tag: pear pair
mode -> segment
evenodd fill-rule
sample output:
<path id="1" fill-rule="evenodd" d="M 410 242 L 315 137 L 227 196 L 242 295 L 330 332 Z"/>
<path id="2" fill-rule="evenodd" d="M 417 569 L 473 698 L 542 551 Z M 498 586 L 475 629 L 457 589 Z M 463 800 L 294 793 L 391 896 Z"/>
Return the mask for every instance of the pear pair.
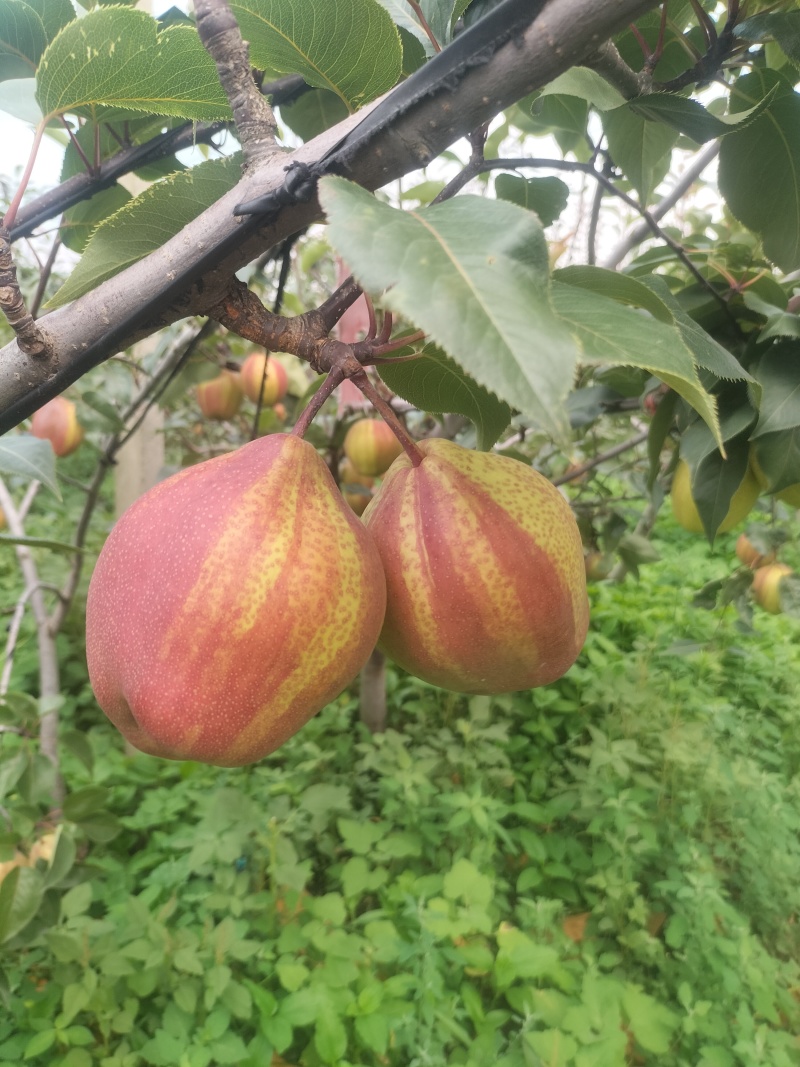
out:
<path id="1" fill-rule="evenodd" d="M 274 434 L 175 475 L 140 498 L 115 525 L 97 562 L 87 601 L 87 653 L 91 683 L 102 709 L 134 746 L 155 755 L 232 766 L 254 762 L 277 748 L 353 680 L 378 642 L 394 661 L 425 680 L 461 692 L 494 693 L 544 685 L 563 674 L 579 654 L 589 622 L 581 541 L 568 504 L 545 478 L 517 461 L 435 440 L 420 443 L 421 463 L 414 466 L 405 454 L 395 461 L 361 522 L 346 504 L 321 457 L 310 444 L 290 434 Z"/>

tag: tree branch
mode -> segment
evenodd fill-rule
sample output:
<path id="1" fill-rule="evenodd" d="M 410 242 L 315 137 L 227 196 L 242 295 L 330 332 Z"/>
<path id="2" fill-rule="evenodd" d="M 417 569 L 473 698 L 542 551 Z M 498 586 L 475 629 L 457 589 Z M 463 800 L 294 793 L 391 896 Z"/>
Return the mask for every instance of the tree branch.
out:
<path id="1" fill-rule="evenodd" d="M 226 0 L 194 0 L 198 33 L 206 50 L 214 60 L 220 81 L 232 110 L 245 161 L 243 170 L 247 171 L 261 161 L 273 158 L 280 150 L 277 145 L 277 126 L 272 109 L 258 89 L 252 77 L 248 46 L 243 40 L 237 23 Z"/>
<path id="2" fill-rule="evenodd" d="M 92 368 L 124 348 L 181 318 L 205 313 L 226 295 L 233 273 L 265 250 L 321 216 L 317 199 L 291 204 L 267 219 L 256 216 L 234 218 L 233 206 L 283 188 L 285 179 L 283 160 L 261 163 L 220 200 L 152 254 L 97 287 L 92 292 L 41 320 L 41 327 L 56 354 L 59 365 L 50 376 L 12 342 L 0 352 L 0 433 L 5 432 Z M 526 30 L 495 50 L 487 62 L 466 68 L 455 89 L 449 87 L 418 100 L 366 143 L 357 145 L 348 161 L 348 177 L 371 190 L 429 162 L 457 139 L 588 56 L 612 33 L 657 4 L 657 0 L 618 0 L 611 6 L 591 0 L 550 0 Z M 295 151 L 286 161 L 315 162 L 341 141 L 344 134 L 362 121 L 367 108 Z"/>

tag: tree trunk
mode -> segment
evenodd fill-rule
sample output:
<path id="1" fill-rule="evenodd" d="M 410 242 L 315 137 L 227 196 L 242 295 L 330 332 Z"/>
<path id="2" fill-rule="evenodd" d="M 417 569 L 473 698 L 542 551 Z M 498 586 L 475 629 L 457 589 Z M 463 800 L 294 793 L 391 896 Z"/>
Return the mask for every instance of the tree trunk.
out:
<path id="1" fill-rule="evenodd" d="M 387 712 L 385 656 L 376 647 L 360 674 L 360 718 L 372 734 L 382 732 L 386 729 Z"/>

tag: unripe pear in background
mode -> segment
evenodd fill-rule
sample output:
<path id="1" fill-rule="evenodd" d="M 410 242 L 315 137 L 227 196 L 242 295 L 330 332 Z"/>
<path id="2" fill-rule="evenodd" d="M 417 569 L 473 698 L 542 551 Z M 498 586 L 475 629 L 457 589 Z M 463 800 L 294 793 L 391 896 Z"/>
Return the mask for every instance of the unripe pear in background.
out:
<path id="1" fill-rule="evenodd" d="M 579 654 L 588 628 L 588 603 L 581 537 L 568 503 L 548 480 L 521 462 L 494 454 L 467 450 L 447 440 L 429 439 L 417 444 L 424 458 L 414 467 L 406 454 L 394 462 L 363 519 L 379 550 L 387 579 L 387 612 L 379 647 L 402 667 L 424 680 L 455 691 L 473 693 L 500 693 L 544 685 L 564 675 Z"/>
<path id="2" fill-rule="evenodd" d="M 386 472 L 394 461 L 402 453 L 402 446 L 388 424 L 379 419 L 363 419 L 352 425 L 346 434 L 343 447 L 345 454 L 359 473 L 370 477 L 379 476 Z"/>
<path id="3" fill-rule="evenodd" d="M 351 462 L 346 459 L 341 463 L 339 470 L 340 486 L 344 498 L 357 515 L 362 515 L 373 496 L 371 490 L 374 484 L 374 480 L 359 473 Z"/>
<path id="4" fill-rule="evenodd" d="M 345 503 L 324 462 L 311 445 L 292 435 L 276 434 L 256 440 L 234 452 L 185 469 L 147 492 L 118 521 L 102 550 L 89 586 L 87 605 L 87 653 L 90 681 L 101 708 L 134 746 L 155 755 L 232 767 L 254 762 L 280 746 L 356 676 L 374 648 L 385 614 L 385 583 L 378 552 L 362 524 Z"/>
<path id="5" fill-rule="evenodd" d="M 31 432 L 36 437 L 49 440 L 56 456 L 64 457 L 74 452 L 82 442 L 84 435 L 83 429 L 78 421 L 75 403 L 62 396 L 58 396 L 36 411 L 32 417 Z"/>
<path id="6" fill-rule="evenodd" d="M 240 373 L 241 383 L 245 394 L 254 404 L 258 402 L 259 392 L 261 392 L 261 402 L 263 406 L 272 407 L 286 395 L 288 388 L 288 376 L 286 370 L 278 361 L 268 358 L 265 353 L 254 352 L 244 361 Z M 264 372 L 266 363 L 266 377 Z"/>
<path id="7" fill-rule="evenodd" d="M 788 504 L 792 507 L 796 508 L 800 508 L 800 482 L 789 486 L 775 494 L 777 499 Z"/>
<path id="8" fill-rule="evenodd" d="M 780 600 L 780 585 L 784 577 L 792 573 L 791 568 L 783 564 L 774 563 L 760 568 L 756 570 L 753 581 L 753 594 L 758 604 L 768 612 L 774 614 L 779 614 L 782 610 Z"/>
<path id="9" fill-rule="evenodd" d="M 218 420 L 226 420 L 235 416 L 241 405 L 243 397 L 242 389 L 238 374 L 225 368 L 220 375 L 211 380 L 197 384 L 196 393 L 199 407 L 204 416 L 209 419 Z"/>
<path id="10" fill-rule="evenodd" d="M 700 515 L 691 493 L 691 471 L 685 460 L 679 460 L 673 479 L 671 490 L 671 497 L 673 512 L 677 522 L 686 530 L 693 533 L 705 533 Z M 717 531 L 724 534 L 742 521 L 752 509 L 760 493 L 760 486 L 754 474 L 748 468 L 741 484 L 732 497 L 728 511 Z"/>
<path id="11" fill-rule="evenodd" d="M 742 564 L 754 570 L 767 564 L 774 562 L 776 558 L 776 553 L 774 550 L 766 553 L 761 553 L 759 549 L 751 542 L 745 533 L 742 533 L 737 540 L 735 549 L 736 555 Z"/>
<path id="12" fill-rule="evenodd" d="M 588 552 L 584 558 L 584 563 L 587 580 L 598 581 L 608 578 L 614 566 L 614 558 L 601 552 Z"/>
<path id="13" fill-rule="evenodd" d="M 795 483 L 775 493 L 777 499 L 795 508 L 800 508 L 800 483 Z M 770 491 L 770 481 L 759 462 L 755 447 L 751 447 L 750 464 L 752 470 L 762 489 L 768 492 Z"/>

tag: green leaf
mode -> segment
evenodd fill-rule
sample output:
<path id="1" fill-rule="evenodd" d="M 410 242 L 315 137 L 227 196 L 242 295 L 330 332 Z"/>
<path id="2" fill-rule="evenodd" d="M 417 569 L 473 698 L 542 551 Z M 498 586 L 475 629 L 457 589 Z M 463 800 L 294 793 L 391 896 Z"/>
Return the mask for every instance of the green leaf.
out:
<path id="1" fill-rule="evenodd" d="M 61 28 L 73 20 L 76 14 L 68 0 L 0 0 L 0 80 L 28 78 L 33 74 L 48 44 Z"/>
<path id="2" fill-rule="evenodd" d="M 727 456 L 723 457 L 718 449 L 714 448 L 706 453 L 697 463 L 692 463 L 691 453 L 683 448 L 685 437 L 682 441 L 682 452 L 690 463 L 691 475 L 691 493 L 709 542 L 713 540 L 720 526 L 730 510 L 731 502 L 749 471 L 749 445 L 745 434 L 740 437 L 726 443 Z"/>
<path id="3" fill-rule="evenodd" d="M 642 315 L 637 311 L 598 294 L 554 281 L 552 287 L 553 305 L 582 347 L 584 362 L 639 367 L 657 376 L 673 388 L 698 412 L 711 429 L 719 445 L 723 447 L 715 400 L 702 386 L 691 353 L 676 328 Z"/>
<path id="4" fill-rule="evenodd" d="M 325 89 L 306 91 L 293 103 L 280 105 L 280 118 L 291 130 L 306 142 L 325 130 L 335 125 L 348 115 L 348 109 L 339 96 Z"/>
<path id="5" fill-rule="evenodd" d="M 36 438 L 29 434 L 8 434 L 0 438 L 0 475 L 18 476 L 28 480 L 38 480 L 61 499 L 61 494 L 56 478 L 55 457 L 49 441 Z"/>
<path id="6" fill-rule="evenodd" d="M 44 883 L 46 888 L 57 885 L 72 870 L 76 857 L 76 846 L 71 836 L 65 832 L 63 826 L 57 830 L 57 842 L 48 867 L 44 874 Z"/>
<path id="7" fill-rule="evenodd" d="M 416 38 L 422 45 L 427 56 L 432 56 L 434 52 L 433 45 L 424 28 L 411 7 L 406 0 L 379 0 L 380 4 L 387 12 L 398 27 L 406 31 Z"/>
<path id="8" fill-rule="evenodd" d="M 630 109 L 647 120 L 662 122 L 700 143 L 724 136 L 744 127 L 767 107 L 773 92 L 750 109 L 732 115 L 714 116 L 696 100 L 668 93 L 644 94 L 627 103 Z"/>
<path id="9" fill-rule="evenodd" d="M 495 180 L 496 193 L 499 198 L 516 204 L 528 210 L 536 212 L 543 226 L 548 227 L 559 218 L 567 204 L 570 188 L 562 181 L 555 177 L 532 178 L 526 179 L 516 175 L 500 174 Z"/>
<path id="10" fill-rule="evenodd" d="M 800 426 L 790 430 L 762 435 L 754 444 L 755 458 L 768 482 L 770 492 L 779 492 L 784 489 L 800 483 Z"/>
<path id="11" fill-rule="evenodd" d="M 74 206 L 64 213 L 60 230 L 63 242 L 69 249 L 80 254 L 84 249 L 97 225 L 115 213 L 132 199 L 131 194 L 120 185 L 116 184 L 97 193 L 88 200 Z"/>
<path id="12" fill-rule="evenodd" d="M 800 64 L 800 11 L 791 11 L 787 12 L 765 12 L 757 14 L 737 25 L 734 30 L 734 35 L 744 40 L 760 43 L 769 40 L 776 40 L 786 56 L 796 64 Z"/>
<path id="13" fill-rule="evenodd" d="M 65 818 L 74 822 L 80 822 L 94 815 L 99 811 L 105 810 L 109 799 L 108 790 L 100 786 L 88 786 L 71 793 L 64 799 L 63 812 Z"/>
<path id="14" fill-rule="evenodd" d="M 649 288 L 642 279 L 611 270 L 594 266 L 582 266 L 576 265 L 556 270 L 553 275 L 554 281 L 565 282 L 610 298 L 620 303 L 642 308 L 659 321 L 669 324 L 673 324 L 673 314 L 662 297 Z"/>
<path id="15" fill-rule="evenodd" d="M 787 311 L 785 307 L 779 307 L 767 302 L 750 289 L 743 293 L 743 299 L 747 308 L 766 318 L 765 326 L 761 330 L 759 340 L 764 341 L 770 339 L 783 337 L 800 338 L 800 316 Z"/>
<path id="16" fill-rule="evenodd" d="M 0 800 L 7 796 L 21 778 L 28 766 L 28 757 L 26 752 L 20 751 L 6 756 L 0 763 Z"/>
<path id="17" fill-rule="evenodd" d="M 44 884 L 41 872 L 31 867 L 15 867 L 0 884 L 0 944 L 4 943 L 21 931 L 37 913 L 44 893 Z"/>
<path id="18" fill-rule="evenodd" d="M 611 157 L 637 190 L 642 203 L 647 203 L 653 190 L 663 178 L 669 166 L 672 150 L 679 134 L 661 123 L 651 122 L 627 108 L 623 107 L 603 113 L 602 119 Z"/>
<path id="19" fill-rule="evenodd" d="M 389 1030 L 388 1019 L 382 1014 L 375 1012 L 371 1014 L 357 1016 L 355 1020 L 355 1030 L 361 1042 L 371 1051 L 383 1057 L 387 1051 L 389 1039 Z"/>
<path id="20" fill-rule="evenodd" d="M 29 1060 L 37 1057 L 51 1048 L 55 1042 L 57 1034 L 54 1029 L 50 1028 L 45 1030 L 40 1031 L 32 1037 L 25 1047 L 24 1059 Z"/>
<path id="21" fill-rule="evenodd" d="M 35 98 L 35 78 L 20 78 L 0 81 L 0 110 L 35 127 L 42 121 L 42 115 Z"/>
<path id="22" fill-rule="evenodd" d="M 93 895 L 90 883 L 84 882 L 70 889 L 61 900 L 61 916 L 68 919 L 73 918 L 86 912 L 91 904 Z"/>
<path id="23" fill-rule="evenodd" d="M 230 119 L 231 112 L 218 79 L 214 62 L 204 48 L 195 28 L 187 23 L 170 25 L 159 32 L 157 21 L 142 11 L 115 7 L 95 10 L 64 28 L 45 51 L 37 72 L 37 99 L 45 116 L 58 116 L 69 112 L 95 118 L 99 109 L 114 108 L 199 120 Z"/>
<path id="24" fill-rule="evenodd" d="M 80 261 L 66 282 L 48 302 L 48 308 L 59 307 L 75 299 L 158 248 L 234 186 L 239 178 L 240 156 L 207 161 L 185 171 L 174 174 L 150 187 L 97 227 L 89 241 Z"/>
<path id="25" fill-rule="evenodd" d="M 22 545 L 32 547 L 45 548 L 71 555 L 78 554 L 82 554 L 83 549 L 69 543 L 52 540 L 47 538 L 22 536 L 18 537 L 7 534 L 0 534 L 0 543 L 5 543 L 13 545 Z"/>
<path id="26" fill-rule="evenodd" d="M 800 426 L 800 363 L 797 346 L 789 342 L 773 345 L 761 359 L 756 370 L 756 376 L 763 390 L 757 426 L 753 434 L 754 439 L 772 433 Z"/>
<path id="27" fill-rule="evenodd" d="M 511 407 L 481 386 L 462 370 L 458 364 L 434 345 L 426 345 L 418 358 L 408 362 L 381 366 L 379 373 L 390 389 L 422 411 L 433 413 L 455 412 L 464 415 L 472 420 L 478 432 L 478 448 L 488 451 L 499 438 L 511 420 Z"/>
<path id="28" fill-rule="evenodd" d="M 299 73 L 310 86 L 334 92 L 353 111 L 393 87 L 401 74 L 402 50 L 399 34 L 389 15 L 376 0 L 339 0 L 335 3 L 309 4 L 307 0 L 231 0 L 231 9 L 250 48 L 250 59 L 255 66 L 284 74 Z M 355 62 L 353 47 L 356 41 L 358 45 Z"/>
<path id="29" fill-rule="evenodd" d="M 383 302 L 422 329 L 477 382 L 524 413 L 557 438 L 567 438 L 567 423 L 563 404 L 572 382 L 576 352 L 569 335 L 555 317 L 549 302 L 547 246 L 537 218 L 513 204 L 466 196 L 415 211 L 400 211 L 385 205 L 357 186 L 340 178 L 325 178 L 320 184 L 320 197 L 330 222 L 329 239 L 369 291 L 388 290 Z"/>
<path id="30" fill-rule="evenodd" d="M 577 66 L 570 69 L 548 84 L 539 95 L 539 99 L 552 95 L 563 95 L 579 97 L 601 111 L 609 111 L 627 103 L 625 97 L 597 72 L 589 68 Z"/>
<path id="31" fill-rule="evenodd" d="M 317 1051 L 324 1062 L 328 1064 L 337 1064 L 347 1050 L 347 1032 L 341 1020 L 331 1007 L 324 1005 L 318 1016 L 315 1029 L 314 1043 Z"/>
<path id="32" fill-rule="evenodd" d="M 718 185 L 729 207 L 738 220 L 761 237 L 766 255 L 783 270 L 788 272 L 800 266 L 800 97 L 778 73 L 770 70 L 758 70 L 739 79 L 733 88 L 731 104 L 742 108 L 751 107 L 775 92 L 763 113 L 745 129 L 725 138 L 720 148 Z"/>
<path id="33" fill-rule="evenodd" d="M 493 888 L 491 879 L 479 871 L 472 862 L 463 858 L 456 861 L 449 872 L 444 876 L 443 885 L 443 894 L 449 899 L 454 900 L 460 897 L 469 905 L 473 905 L 484 908 L 490 903 L 493 895 Z"/>
<path id="34" fill-rule="evenodd" d="M 635 986 L 627 984 L 622 997 L 622 1006 L 630 1027 L 638 1044 L 648 1052 L 666 1054 L 671 1050 L 672 1037 L 679 1023 L 678 1016 Z"/>
<path id="35" fill-rule="evenodd" d="M 640 278 L 643 284 L 649 288 L 669 310 L 676 326 L 686 346 L 691 352 L 697 365 L 709 371 L 720 379 L 734 381 L 746 381 L 754 390 L 757 396 L 760 396 L 760 388 L 757 381 L 741 365 L 731 353 L 711 337 L 683 308 L 679 301 L 671 292 L 665 279 L 657 275 L 649 275 Z"/>
<path id="36" fill-rule="evenodd" d="M 577 1042 L 569 1035 L 559 1030 L 550 1029 L 524 1033 L 523 1037 L 524 1043 L 529 1048 L 539 1057 L 539 1061 L 547 1067 L 570 1067 L 578 1050 Z"/>

